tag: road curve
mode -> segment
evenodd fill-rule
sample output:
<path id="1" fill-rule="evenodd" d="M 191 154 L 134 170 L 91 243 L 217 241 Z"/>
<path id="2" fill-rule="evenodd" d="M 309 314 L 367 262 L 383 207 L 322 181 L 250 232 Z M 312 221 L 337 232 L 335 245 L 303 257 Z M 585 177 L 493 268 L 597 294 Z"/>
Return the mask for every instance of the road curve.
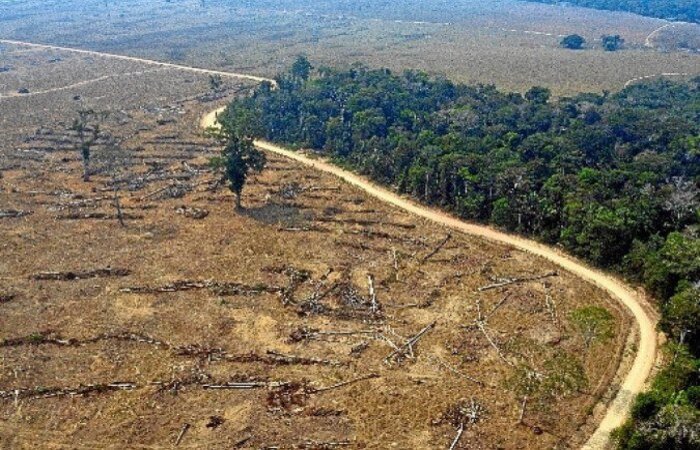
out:
<path id="1" fill-rule="evenodd" d="M 626 419 L 635 395 L 642 391 L 652 371 L 657 355 L 657 346 L 656 321 L 648 314 L 643 306 L 644 301 L 633 289 L 614 277 L 602 272 L 591 268 L 552 248 L 531 240 L 501 232 L 489 227 L 466 222 L 439 210 L 422 205 L 407 199 L 356 174 L 342 169 L 321 159 L 313 158 L 269 142 L 258 140 L 254 142 L 258 148 L 293 160 L 335 176 L 361 189 L 375 198 L 413 214 L 443 225 L 455 230 L 511 246 L 546 259 L 587 281 L 592 283 L 608 292 L 630 311 L 639 327 L 639 335 L 638 350 L 631 369 L 625 378 L 616 396 L 607 407 L 607 412 L 595 431 L 582 448 L 588 450 L 604 448 L 608 442 L 611 431 L 623 424 Z M 200 126 L 206 128 L 217 126 L 217 115 L 223 111 L 225 107 L 211 112 L 202 118 Z"/>
<path id="2" fill-rule="evenodd" d="M 656 322 L 644 309 L 644 301 L 633 289 L 614 277 L 597 270 L 592 269 L 555 249 L 524 238 L 503 233 L 488 227 L 465 222 L 444 212 L 415 203 L 348 171 L 339 168 L 323 160 L 312 158 L 265 141 L 256 141 L 255 145 L 259 148 L 285 157 L 334 175 L 387 203 L 416 215 L 465 233 L 508 245 L 544 258 L 587 281 L 601 287 L 626 307 L 633 316 L 639 327 L 638 349 L 632 367 L 626 376 L 617 394 L 608 406 L 605 416 L 583 448 L 587 450 L 605 448 L 611 431 L 623 423 L 627 416 L 634 396 L 643 390 L 655 364 L 657 353 L 657 335 L 655 330 Z M 127 56 L 80 49 L 32 43 L 14 40 L 0 39 L 1 43 L 77 53 L 99 57 L 116 59 L 176 69 L 201 74 L 222 76 L 276 84 L 274 80 L 258 76 L 193 67 Z M 204 128 L 217 125 L 217 115 L 225 108 L 220 108 L 206 115 L 199 124 Z"/>

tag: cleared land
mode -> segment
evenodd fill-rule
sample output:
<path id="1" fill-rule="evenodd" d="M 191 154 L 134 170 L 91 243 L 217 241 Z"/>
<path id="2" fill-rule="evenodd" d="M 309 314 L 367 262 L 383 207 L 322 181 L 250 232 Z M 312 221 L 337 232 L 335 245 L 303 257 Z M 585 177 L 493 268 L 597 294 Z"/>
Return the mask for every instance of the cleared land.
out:
<path id="1" fill-rule="evenodd" d="M 224 189 L 211 190 L 216 179 L 205 162 L 218 148 L 200 134 L 198 118 L 213 107 L 205 79 L 198 77 L 183 91 L 145 89 L 139 107 L 122 106 L 119 96 L 108 103 L 80 87 L 46 92 L 43 104 L 56 106 L 17 141 L 3 143 L 0 205 L 22 217 L 0 219 L 2 289 L 0 385 L 6 394 L 0 402 L 0 441 L 5 448 L 68 447 L 160 448 L 172 446 L 182 433 L 180 447 L 249 448 L 276 446 L 283 448 L 447 448 L 456 435 L 459 421 L 469 422 L 460 440 L 460 448 L 538 448 L 581 443 L 594 425 L 586 422 L 597 398 L 608 396 L 632 324 L 625 311 L 602 291 L 563 271 L 552 277 L 555 265 L 514 249 L 453 233 L 448 241 L 446 229 L 392 208 L 335 179 L 285 159 L 271 158 L 269 169 L 252 181 L 245 197 L 246 213 L 233 214 L 231 197 Z M 532 396 L 519 423 L 523 397 L 516 387 L 520 364 L 551 377 L 551 365 L 579 360 L 589 385 L 542 405 Z M 66 130 L 80 101 L 112 111 L 103 131 L 104 142 L 119 142 L 118 148 L 102 146 L 96 150 L 93 182 L 82 183 L 75 136 Z M 571 311 L 585 305 L 603 306 L 614 314 L 614 339 L 589 347 L 569 319 Z M 479 288 L 502 282 L 504 278 L 533 279 L 479 292 Z M 424 330 L 420 338 L 385 362 L 393 349 Z M 1 124 L 3 133 L 21 125 L 21 108 L 18 116 Z M 32 91 L 56 89 L 49 81 L 26 86 Z M 32 98 L 0 98 L 1 107 Z M 94 78 L 108 73 L 96 60 Z M 119 225 L 116 195 L 127 227 Z M 228 85 L 229 96 L 246 86 Z M 251 389 L 232 389 L 232 382 L 242 383 Z M 137 65 L 123 68 L 127 73 L 144 69 Z M 97 91 L 107 79 L 88 85 Z"/>
<path id="2" fill-rule="evenodd" d="M 241 4 L 221 1 L 133 2 L 106 3 L 94 0 L 60 2 L 37 2 L 33 0 L 18 0 L 0 8 L 0 37 L 92 49 L 230 71 L 272 76 L 288 66 L 298 54 L 305 53 L 317 64 L 342 66 L 360 62 L 373 66 L 402 70 L 409 68 L 441 73 L 457 81 L 495 84 L 504 89 L 525 91 L 535 84 L 549 87 L 557 94 L 620 89 L 628 79 L 667 72 L 700 74 L 700 55 L 696 53 L 700 26 L 668 27 L 654 35 L 647 46 L 647 37 L 667 22 L 628 14 L 559 7 L 511 1 L 420 2 L 416 0 L 397 2 L 364 2 L 258 1 Z M 577 52 L 558 48 L 561 36 L 571 33 L 583 34 L 593 48 Z M 627 50 L 612 53 L 601 51 L 598 40 L 602 34 L 621 34 L 627 41 Z"/>

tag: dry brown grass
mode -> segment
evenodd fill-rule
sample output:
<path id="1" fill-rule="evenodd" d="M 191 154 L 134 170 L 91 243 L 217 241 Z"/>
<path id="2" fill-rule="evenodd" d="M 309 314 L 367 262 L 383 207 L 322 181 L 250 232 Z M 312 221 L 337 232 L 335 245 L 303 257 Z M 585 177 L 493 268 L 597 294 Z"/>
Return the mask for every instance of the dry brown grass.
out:
<path id="1" fill-rule="evenodd" d="M 376 67 L 389 67 L 395 70 L 420 69 L 433 73 L 442 73 L 456 81 L 494 84 L 503 89 L 524 91 L 535 85 L 550 87 L 557 95 L 568 95 L 583 91 L 619 90 L 629 78 L 668 72 L 699 74 L 698 54 L 673 51 L 667 53 L 644 48 L 646 37 L 666 22 L 629 14 L 508 1 L 475 1 L 439 2 L 436 7 L 416 1 L 392 3 L 368 7 L 358 11 L 349 6 L 338 10 L 309 2 L 292 2 L 237 5 L 215 1 L 200 2 L 192 0 L 169 3 L 167 9 L 158 3 L 123 3 L 107 6 L 96 0 L 65 2 L 58 8 L 43 4 L 38 9 L 34 0 L 20 0 L 1 25 L 2 37 L 88 48 L 240 72 L 271 76 L 286 69 L 298 54 L 308 54 L 314 63 L 339 66 L 360 62 Z M 694 48 L 700 34 L 700 26 L 688 26 L 681 31 L 660 33 L 664 48 L 674 49 L 681 40 Z M 582 34 L 594 49 L 576 52 L 558 48 L 561 35 Z M 604 34 L 620 34 L 627 40 L 627 50 L 613 53 L 602 52 L 598 39 Z M 71 23 L 67 32 L 62 22 Z"/>

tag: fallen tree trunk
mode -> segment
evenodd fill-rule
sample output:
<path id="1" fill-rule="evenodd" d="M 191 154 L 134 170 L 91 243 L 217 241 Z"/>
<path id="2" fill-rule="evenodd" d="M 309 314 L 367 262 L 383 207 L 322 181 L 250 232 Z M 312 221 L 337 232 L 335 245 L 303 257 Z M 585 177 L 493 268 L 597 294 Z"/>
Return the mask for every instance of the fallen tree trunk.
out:
<path id="1" fill-rule="evenodd" d="M 32 214 L 34 213 L 30 211 L 20 210 L 0 210 L 0 219 L 5 218 L 19 218 L 27 216 Z"/>
<path id="2" fill-rule="evenodd" d="M 551 277 L 555 277 L 558 276 L 558 272 L 552 271 L 543 275 L 530 277 L 520 278 L 515 278 L 505 279 L 496 283 L 485 286 L 478 288 L 478 291 L 481 292 L 502 287 L 510 285 L 539 280 Z"/>
<path id="3" fill-rule="evenodd" d="M 131 271 L 127 269 L 115 268 L 111 268 L 107 268 L 84 271 L 50 272 L 41 272 L 30 277 L 35 280 L 67 281 L 96 278 L 125 277 L 130 275 Z"/>

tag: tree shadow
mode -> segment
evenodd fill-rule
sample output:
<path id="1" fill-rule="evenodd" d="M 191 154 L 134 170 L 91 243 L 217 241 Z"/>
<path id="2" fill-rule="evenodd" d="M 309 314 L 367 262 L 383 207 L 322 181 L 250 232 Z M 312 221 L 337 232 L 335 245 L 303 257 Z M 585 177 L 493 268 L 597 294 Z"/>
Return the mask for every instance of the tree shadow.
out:
<path id="1" fill-rule="evenodd" d="M 297 206 L 277 203 L 269 203 L 265 205 L 251 208 L 244 208 L 239 211 L 240 214 L 267 225 L 274 225 L 286 227 L 300 227 L 308 224 L 314 218 L 311 212 L 303 210 Z"/>

